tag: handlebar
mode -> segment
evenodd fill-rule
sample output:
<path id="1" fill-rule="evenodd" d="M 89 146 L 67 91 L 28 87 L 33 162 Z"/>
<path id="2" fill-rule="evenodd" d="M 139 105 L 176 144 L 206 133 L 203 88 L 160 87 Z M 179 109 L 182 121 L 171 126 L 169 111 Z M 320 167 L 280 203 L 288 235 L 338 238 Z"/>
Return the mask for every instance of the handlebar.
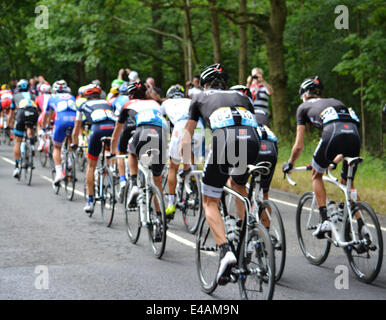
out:
<path id="1" fill-rule="evenodd" d="M 312 170 L 312 166 L 311 165 L 308 165 L 304 166 L 296 167 L 290 170 L 290 172 L 284 174 L 284 176 L 287 180 L 290 185 L 295 186 L 296 186 L 296 182 L 295 181 L 291 179 L 291 173 L 295 171 L 310 171 Z"/>

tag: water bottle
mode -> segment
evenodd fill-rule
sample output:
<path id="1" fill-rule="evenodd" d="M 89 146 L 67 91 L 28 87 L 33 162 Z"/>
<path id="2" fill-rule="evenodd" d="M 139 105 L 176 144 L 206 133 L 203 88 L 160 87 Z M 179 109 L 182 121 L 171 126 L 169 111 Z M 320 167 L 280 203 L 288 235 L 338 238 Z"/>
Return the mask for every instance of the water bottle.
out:
<path id="1" fill-rule="evenodd" d="M 351 198 L 353 201 L 357 201 L 357 190 L 355 189 L 351 189 L 350 193 L 351 197 Z"/>
<path id="2" fill-rule="evenodd" d="M 338 207 L 334 201 L 330 201 L 332 202 L 329 202 L 327 207 L 330 214 L 330 218 L 332 223 L 336 224 L 339 220 L 339 218 Z"/>
<path id="3" fill-rule="evenodd" d="M 24 154 L 25 152 L 25 143 L 26 142 L 22 141 L 20 147 L 21 154 Z"/>

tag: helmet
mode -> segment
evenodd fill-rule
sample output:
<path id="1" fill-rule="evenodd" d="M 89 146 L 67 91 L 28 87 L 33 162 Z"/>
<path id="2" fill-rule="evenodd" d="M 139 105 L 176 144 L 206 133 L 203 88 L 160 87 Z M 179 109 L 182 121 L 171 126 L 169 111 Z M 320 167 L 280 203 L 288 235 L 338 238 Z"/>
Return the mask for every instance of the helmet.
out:
<path id="1" fill-rule="evenodd" d="M 128 76 L 130 82 L 134 82 L 138 80 L 138 73 L 135 71 L 131 71 Z"/>
<path id="2" fill-rule="evenodd" d="M 124 82 L 119 88 L 119 93 L 123 94 L 127 94 L 127 89 L 128 91 L 129 84 L 128 82 Z"/>
<path id="3" fill-rule="evenodd" d="M 234 90 L 242 92 L 243 94 L 248 96 L 248 97 L 252 99 L 252 95 L 250 89 L 247 87 L 243 85 L 235 85 L 230 88 L 230 90 Z"/>
<path id="4" fill-rule="evenodd" d="M 112 81 L 111 85 L 112 89 L 114 87 L 118 88 L 122 85 L 124 81 L 119 79 L 116 79 Z"/>
<path id="5" fill-rule="evenodd" d="M 128 85 L 127 93 L 131 98 L 138 99 L 144 99 L 146 95 L 147 88 L 145 84 L 142 82 L 134 82 Z"/>
<path id="6" fill-rule="evenodd" d="M 110 90 L 110 94 L 111 93 L 115 95 L 118 94 L 119 90 L 118 91 L 118 87 L 114 87 L 116 86 L 112 87 Z"/>
<path id="7" fill-rule="evenodd" d="M 27 91 L 28 87 L 28 81 L 24 79 L 21 79 L 17 84 L 17 89 L 21 91 Z"/>
<path id="8" fill-rule="evenodd" d="M 53 92 L 58 93 L 62 93 L 67 92 L 68 88 L 67 84 L 65 80 L 57 80 L 59 81 L 55 81 L 52 87 Z"/>
<path id="9" fill-rule="evenodd" d="M 101 84 L 100 80 L 96 79 L 97 80 L 94 80 L 90 83 L 93 84 L 94 84 L 100 87 L 101 85 Z"/>
<path id="10" fill-rule="evenodd" d="M 9 90 L 10 88 L 8 84 L 2 84 L 1 86 L 1 90 Z"/>
<path id="11" fill-rule="evenodd" d="M 167 90 L 166 97 L 169 98 L 184 98 L 185 96 L 185 91 L 183 87 L 181 85 L 177 84 L 172 86 Z"/>
<path id="12" fill-rule="evenodd" d="M 87 87 L 85 86 L 81 86 L 78 90 L 78 95 L 83 96 L 85 88 Z"/>
<path id="13" fill-rule="evenodd" d="M 228 81 L 229 76 L 225 69 L 221 64 L 217 63 L 209 66 L 204 69 L 200 76 L 200 86 L 203 87 L 207 84 L 211 86 L 220 85 L 226 85 Z"/>
<path id="14" fill-rule="evenodd" d="M 300 86 L 299 91 L 299 95 L 302 95 L 307 92 L 310 93 L 316 94 L 317 95 L 321 95 L 323 89 L 323 85 L 319 77 L 320 76 L 313 76 L 315 77 L 308 78 L 304 80 Z"/>
<path id="15" fill-rule="evenodd" d="M 42 93 L 51 93 L 51 86 L 48 84 L 41 84 L 39 87 L 39 91 Z"/>
<path id="16" fill-rule="evenodd" d="M 90 84 L 84 87 L 83 96 L 86 97 L 93 95 L 96 95 L 100 96 L 100 95 L 102 92 L 101 88 L 98 86 L 94 84 Z"/>

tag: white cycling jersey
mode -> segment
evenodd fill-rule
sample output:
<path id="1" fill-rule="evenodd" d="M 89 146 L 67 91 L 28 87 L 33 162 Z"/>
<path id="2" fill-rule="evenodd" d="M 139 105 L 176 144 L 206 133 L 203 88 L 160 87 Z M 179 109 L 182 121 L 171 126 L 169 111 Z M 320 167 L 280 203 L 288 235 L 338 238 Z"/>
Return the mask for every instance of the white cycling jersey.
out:
<path id="1" fill-rule="evenodd" d="M 164 101 L 161 105 L 161 113 L 168 116 L 169 119 L 172 123 L 174 126 L 178 121 L 183 120 L 187 120 L 188 116 L 191 99 L 185 98 L 175 98 L 173 99 L 168 99 Z"/>

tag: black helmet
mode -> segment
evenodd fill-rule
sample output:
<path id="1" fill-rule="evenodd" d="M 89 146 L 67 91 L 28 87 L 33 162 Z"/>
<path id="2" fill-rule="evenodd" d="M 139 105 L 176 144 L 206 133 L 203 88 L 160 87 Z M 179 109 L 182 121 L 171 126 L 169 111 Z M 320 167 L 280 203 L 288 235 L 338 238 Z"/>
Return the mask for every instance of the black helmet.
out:
<path id="1" fill-rule="evenodd" d="M 303 95 L 303 93 L 308 92 L 312 94 L 321 95 L 323 89 L 323 85 L 319 77 L 320 76 L 313 76 L 315 77 L 308 78 L 304 80 L 300 86 L 299 93 L 299 95 Z"/>
<path id="2" fill-rule="evenodd" d="M 225 69 L 221 64 L 217 63 L 216 63 L 205 68 L 203 72 L 201 73 L 200 78 L 200 86 L 203 87 L 208 83 L 211 87 L 216 86 L 224 86 L 227 84 L 229 76 Z"/>
<path id="3" fill-rule="evenodd" d="M 169 98 L 184 98 L 185 96 L 185 91 L 183 87 L 181 85 L 177 84 L 172 86 L 167 90 L 166 97 Z"/>
<path id="4" fill-rule="evenodd" d="M 250 89 L 247 87 L 243 85 L 235 85 L 230 88 L 230 90 L 234 90 L 242 92 L 242 93 L 252 99 L 252 95 Z"/>
<path id="5" fill-rule="evenodd" d="M 146 86 L 143 82 L 132 82 L 134 83 L 130 83 L 126 91 L 130 98 L 137 99 L 144 99 L 146 96 L 147 87 Z"/>

